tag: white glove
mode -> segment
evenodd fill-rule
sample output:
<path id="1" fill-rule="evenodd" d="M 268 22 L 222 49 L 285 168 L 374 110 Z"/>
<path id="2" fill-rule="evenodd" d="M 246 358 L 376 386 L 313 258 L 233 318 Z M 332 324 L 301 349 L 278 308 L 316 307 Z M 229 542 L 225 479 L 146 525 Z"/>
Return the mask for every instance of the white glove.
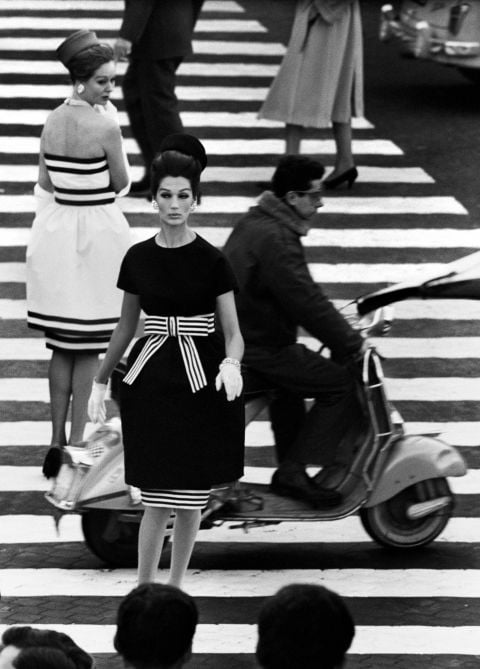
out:
<path id="1" fill-rule="evenodd" d="M 216 391 L 219 391 L 223 385 L 228 401 L 231 401 L 240 396 L 243 386 L 243 381 L 239 367 L 233 364 L 227 363 L 223 363 L 220 368 L 220 370 L 215 380 Z"/>
<path id="2" fill-rule="evenodd" d="M 93 423 L 97 423 L 104 424 L 106 417 L 105 397 L 107 389 L 107 384 L 97 383 L 94 379 L 92 389 L 88 403 L 88 416 Z"/>

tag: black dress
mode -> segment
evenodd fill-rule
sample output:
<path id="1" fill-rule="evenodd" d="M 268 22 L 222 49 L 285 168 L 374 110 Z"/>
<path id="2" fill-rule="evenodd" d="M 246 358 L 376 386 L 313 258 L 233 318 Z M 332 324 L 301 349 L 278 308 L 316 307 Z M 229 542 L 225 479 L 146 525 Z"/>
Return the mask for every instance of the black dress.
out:
<path id="1" fill-rule="evenodd" d="M 215 381 L 219 364 L 225 356 L 223 335 L 216 330 L 211 335 L 193 338 L 205 373 L 207 385 L 196 392 L 192 391 L 177 337 L 169 336 L 161 347 L 147 362 L 131 385 L 121 384 L 121 413 L 125 453 L 126 483 L 143 489 L 209 489 L 212 485 L 236 480 L 243 475 L 244 445 L 244 414 L 243 397 L 228 403 L 224 389 L 216 392 Z M 124 258 L 117 285 L 122 290 L 139 295 L 141 307 L 147 316 L 194 316 L 215 312 L 217 296 L 236 289 L 236 281 L 231 267 L 223 254 L 198 235 L 189 244 L 176 248 L 162 248 L 152 238 L 131 247 Z M 143 336 L 135 344 L 128 358 L 128 369 L 135 362 L 146 341 Z"/>

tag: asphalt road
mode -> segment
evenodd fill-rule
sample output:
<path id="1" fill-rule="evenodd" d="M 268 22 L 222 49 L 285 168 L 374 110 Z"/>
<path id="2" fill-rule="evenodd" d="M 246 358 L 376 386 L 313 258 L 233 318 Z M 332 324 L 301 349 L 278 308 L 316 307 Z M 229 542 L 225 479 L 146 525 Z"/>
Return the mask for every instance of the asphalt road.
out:
<path id="1" fill-rule="evenodd" d="M 475 303 L 449 304 L 443 301 L 435 304 L 411 303 L 399 307 L 391 338 L 381 344 L 389 387 L 411 430 L 434 429 L 458 446 L 471 468 L 467 477 L 455 482 L 458 493 L 454 517 L 442 538 L 426 549 L 404 554 L 384 550 L 369 541 L 355 517 L 336 523 L 255 528 L 248 534 L 224 528 L 201 533 L 185 586 L 196 595 L 201 613 L 200 643 L 191 666 L 216 667 L 253 667 L 254 624 L 261 601 L 281 584 L 298 579 L 323 582 L 345 595 L 359 628 L 348 667 L 472 668 L 478 664 L 480 560 L 478 505 L 480 370 L 478 328 L 480 309 Z M 121 665 L 108 648 L 116 605 L 135 579 L 133 570 L 108 570 L 83 544 L 75 518 L 66 519 L 56 537 L 43 494 L 45 484 L 39 472 L 48 439 L 47 355 L 39 338 L 25 327 L 23 265 L 26 241 L 33 210 L 28 196 L 34 183 L 41 118 L 36 111 L 54 108 L 63 95 L 52 87 L 62 85 L 66 78 L 35 66 L 53 58 L 50 52 L 28 40 L 66 35 L 71 30 L 54 25 L 59 18 L 85 18 L 85 25 L 120 15 L 119 10 L 39 10 L 40 0 L 27 9 L 15 10 L 13 0 L 0 1 L 0 223 L 0 579 L 0 625 L 23 624 L 65 625 L 95 653 L 100 667 Z M 377 43 L 378 1 L 364 2 L 366 116 L 372 127 L 355 127 L 360 178 L 351 192 L 340 190 L 330 195 L 310 235 L 306 253 L 313 271 L 332 298 L 341 302 L 434 265 L 439 267 L 477 249 L 478 89 L 452 69 L 399 58 L 396 46 Z M 212 74 L 184 69 L 179 78 L 183 112 L 190 130 L 209 143 L 211 173 L 204 187 L 204 213 L 195 213 L 195 225 L 218 244 L 250 201 L 259 194 L 255 182 L 265 179 L 281 152 L 282 128 L 263 128 L 250 119 L 243 128 L 234 116 L 221 123 L 212 114 L 254 114 L 260 103 L 259 88 L 267 88 L 272 76 L 260 67 L 279 64 L 280 54 L 255 53 L 251 47 L 223 55 L 208 47 L 208 40 L 275 46 L 287 41 L 294 3 L 275 0 L 241 0 L 245 14 L 231 16 L 220 6 L 203 14 L 201 19 L 219 21 L 229 18 L 257 21 L 267 32 L 220 29 L 196 33 L 200 48 L 189 63 L 202 63 Z M 265 421 L 259 421 L 247 435 L 249 466 L 271 467 L 271 439 Z M 151 234 L 155 221 L 146 204 L 124 200 L 131 228 L 140 235 Z M 331 165 L 332 153 L 328 131 L 310 132 L 307 150 Z M 245 64 L 260 68 L 255 74 L 214 72 L 215 63 Z M 29 59 L 32 66 L 14 71 L 12 62 Z M 253 173 L 236 177 L 229 169 L 247 167 Z M 130 161 L 138 169 L 139 157 L 130 142 Z M 14 21 L 31 16 L 30 26 L 15 26 Z M 12 47 L 4 41 L 10 37 L 27 40 Z M 52 25 L 41 30 L 38 17 L 48 18 Z M 110 39 L 116 31 L 107 27 L 98 33 Z M 207 93 L 206 88 L 215 86 L 223 92 Z"/>

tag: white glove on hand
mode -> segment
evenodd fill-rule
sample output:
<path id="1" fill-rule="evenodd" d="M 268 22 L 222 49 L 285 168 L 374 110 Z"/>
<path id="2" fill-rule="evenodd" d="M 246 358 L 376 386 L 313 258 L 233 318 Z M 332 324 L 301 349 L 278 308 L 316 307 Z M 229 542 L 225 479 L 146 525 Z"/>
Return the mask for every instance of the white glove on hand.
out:
<path id="1" fill-rule="evenodd" d="M 107 384 L 103 384 L 93 381 L 92 389 L 88 403 L 88 416 L 93 423 L 97 423 L 104 424 L 106 417 L 105 397 L 107 389 Z"/>
<path id="2" fill-rule="evenodd" d="M 243 386 L 243 381 L 240 370 L 236 365 L 227 363 L 228 364 L 222 364 L 219 372 L 215 380 L 216 391 L 219 391 L 223 384 L 226 394 L 227 400 L 231 401 L 240 396 Z"/>

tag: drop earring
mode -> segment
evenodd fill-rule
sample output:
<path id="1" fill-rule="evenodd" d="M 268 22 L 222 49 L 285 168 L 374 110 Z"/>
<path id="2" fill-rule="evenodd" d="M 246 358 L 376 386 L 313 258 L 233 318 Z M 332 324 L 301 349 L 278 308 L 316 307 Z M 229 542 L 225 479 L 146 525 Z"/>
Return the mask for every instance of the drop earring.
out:
<path id="1" fill-rule="evenodd" d="M 193 202 L 190 207 L 190 211 L 193 212 L 194 212 L 196 208 L 196 204 L 197 203 Z"/>
<path id="2" fill-rule="evenodd" d="M 158 210 L 158 203 L 154 200 L 152 200 L 152 206 L 154 210 Z"/>
<path id="3" fill-rule="evenodd" d="M 81 83 L 77 86 L 77 90 L 76 88 L 78 94 L 82 94 L 85 90 L 85 86 Z"/>

